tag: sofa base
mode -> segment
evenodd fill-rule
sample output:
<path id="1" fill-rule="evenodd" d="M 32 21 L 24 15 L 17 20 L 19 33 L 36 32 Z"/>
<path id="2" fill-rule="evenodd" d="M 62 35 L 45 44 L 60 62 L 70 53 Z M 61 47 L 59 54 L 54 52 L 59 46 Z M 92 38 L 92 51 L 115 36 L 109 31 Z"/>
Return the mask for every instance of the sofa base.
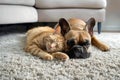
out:
<path id="1" fill-rule="evenodd" d="M 79 18 L 85 21 L 87 21 L 90 17 L 94 17 L 95 18 L 97 22 L 103 22 L 105 19 L 105 9 L 37 9 L 38 13 L 38 21 L 41 22 L 56 22 L 61 18 L 67 18 L 65 19 L 73 18 Z"/>

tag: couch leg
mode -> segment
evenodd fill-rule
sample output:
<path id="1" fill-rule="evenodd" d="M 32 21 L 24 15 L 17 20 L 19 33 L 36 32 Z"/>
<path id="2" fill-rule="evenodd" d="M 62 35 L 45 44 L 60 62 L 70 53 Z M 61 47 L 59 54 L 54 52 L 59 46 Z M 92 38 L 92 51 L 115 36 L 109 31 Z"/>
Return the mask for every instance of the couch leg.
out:
<path id="1" fill-rule="evenodd" d="M 98 30 L 98 34 L 102 33 L 101 32 L 102 23 L 100 22 L 97 23 Z"/>

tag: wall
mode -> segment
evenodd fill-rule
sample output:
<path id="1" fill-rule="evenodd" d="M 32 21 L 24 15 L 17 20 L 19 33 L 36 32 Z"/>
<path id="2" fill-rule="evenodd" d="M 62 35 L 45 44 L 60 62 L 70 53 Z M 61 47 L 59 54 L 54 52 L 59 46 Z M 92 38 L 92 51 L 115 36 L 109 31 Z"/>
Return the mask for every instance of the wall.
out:
<path id="1" fill-rule="evenodd" d="M 120 33 L 120 0 L 107 0 L 107 4 L 106 13 L 106 18 L 105 23 L 104 21 L 102 27 L 103 25 L 102 30 L 103 31 L 119 31 Z"/>

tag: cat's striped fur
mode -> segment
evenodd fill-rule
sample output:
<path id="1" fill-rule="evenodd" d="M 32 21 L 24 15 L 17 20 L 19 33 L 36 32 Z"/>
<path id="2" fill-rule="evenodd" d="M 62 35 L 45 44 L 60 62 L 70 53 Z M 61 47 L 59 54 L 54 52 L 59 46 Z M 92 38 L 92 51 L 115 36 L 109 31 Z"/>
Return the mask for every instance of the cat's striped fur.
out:
<path id="1" fill-rule="evenodd" d="M 63 51 L 64 47 L 64 38 L 60 33 L 59 29 L 55 28 L 57 29 L 54 29 L 48 26 L 43 26 L 45 27 L 38 27 L 28 30 L 26 34 L 26 42 L 25 51 L 32 54 L 33 55 L 34 55 L 46 60 L 51 60 L 55 58 L 63 60 L 69 59 L 68 55 L 65 55 L 67 54 L 60 52 Z"/>

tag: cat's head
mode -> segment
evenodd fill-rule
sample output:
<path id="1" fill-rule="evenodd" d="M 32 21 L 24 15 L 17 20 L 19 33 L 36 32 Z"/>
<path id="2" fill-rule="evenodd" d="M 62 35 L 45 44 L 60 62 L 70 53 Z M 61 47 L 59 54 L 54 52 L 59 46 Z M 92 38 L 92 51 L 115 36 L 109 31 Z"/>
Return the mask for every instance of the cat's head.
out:
<path id="1" fill-rule="evenodd" d="M 45 40 L 45 44 L 47 52 L 57 52 L 55 51 L 59 52 L 57 51 L 63 51 L 64 47 L 64 39 L 61 35 L 57 34 L 50 34 L 52 35 L 48 35 L 44 40 Z"/>
<path id="2" fill-rule="evenodd" d="M 63 36 L 62 36 L 60 32 L 61 32 L 59 28 L 60 27 L 57 27 L 53 30 L 55 30 L 55 32 L 50 34 L 51 35 L 47 35 L 44 39 L 45 47 L 48 53 L 49 52 L 54 52 L 63 51 L 64 49 L 64 41 L 65 41 Z"/>

